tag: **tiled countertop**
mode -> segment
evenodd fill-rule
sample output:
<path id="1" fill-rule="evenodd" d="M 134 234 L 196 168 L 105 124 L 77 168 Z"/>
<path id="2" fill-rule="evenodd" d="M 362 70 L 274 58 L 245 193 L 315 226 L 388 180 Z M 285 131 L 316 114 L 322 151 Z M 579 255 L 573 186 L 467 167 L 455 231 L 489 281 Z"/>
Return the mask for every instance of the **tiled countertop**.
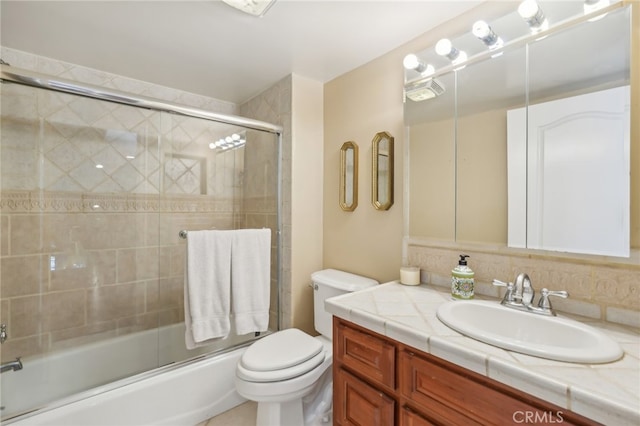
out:
<path id="1" fill-rule="evenodd" d="M 588 365 L 548 360 L 505 350 L 468 338 L 449 328 L 436 318 L 437 307 L 451 299 L 449 293 L 440 288 L 426 285 L 406 286 L 394 281 L 354 293 L 328 299 L 325 303 L 326 310 L 336 316 L 481 374 L 607 425 L 640 425 L 640 332 L 633 328 L 572 316 L 573 318 L 602 330 L 619 343 L 625 352 L 622 359 L 612 363 Z"/>

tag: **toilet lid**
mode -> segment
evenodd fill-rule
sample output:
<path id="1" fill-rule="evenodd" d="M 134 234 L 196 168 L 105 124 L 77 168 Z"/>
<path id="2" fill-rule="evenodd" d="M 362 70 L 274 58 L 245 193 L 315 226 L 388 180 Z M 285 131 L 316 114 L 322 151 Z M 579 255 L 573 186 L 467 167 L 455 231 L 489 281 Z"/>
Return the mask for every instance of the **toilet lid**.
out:
<path id="1" fill-rule="evenodd" d="M 280 382 L 301 376 L 312 371 L 325 361 L 325 353 L 322 351 L 310 359 L 291 367 L 278 370 L 266 371 L 255 371 L 244 368 L 241 361 L 236 365 L 236 374 L 238 378 L 250 382 Z"/>
<path id="2" fill-rule="evenodd" d="M 244 368 L 254 371 L 269 371 L 282 370 L 295 366 L 318 356 L 323 350 L 323 345 L 321 341 L 312 337 L 298 329 L 293 328 L 276 332 L 259 340 L 251 345 L 245 352 L 241 359 L 241 363 Z"/>

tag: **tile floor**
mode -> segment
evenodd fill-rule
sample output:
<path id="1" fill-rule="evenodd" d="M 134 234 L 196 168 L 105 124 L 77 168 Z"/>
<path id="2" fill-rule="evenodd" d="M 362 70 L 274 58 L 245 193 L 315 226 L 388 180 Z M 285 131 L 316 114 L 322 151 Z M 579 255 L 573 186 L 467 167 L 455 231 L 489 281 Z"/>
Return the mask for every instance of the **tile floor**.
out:
<path id="1" fill-rule="evenodd" d="M 257 402 L 249 401 L 208 420 L 200 423 L 195 426 L 255 426 L 255 421 L 257 409 Z"/>

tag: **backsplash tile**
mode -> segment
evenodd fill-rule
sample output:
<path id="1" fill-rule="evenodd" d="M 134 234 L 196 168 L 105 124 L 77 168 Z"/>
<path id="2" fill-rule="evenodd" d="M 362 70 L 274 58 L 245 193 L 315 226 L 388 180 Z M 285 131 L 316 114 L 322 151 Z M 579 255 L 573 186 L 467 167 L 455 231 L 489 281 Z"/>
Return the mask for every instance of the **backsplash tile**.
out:
<path id="1" fill-rule="evenodd" d="M 432 242 L 421 239 L 410 239 L 407 243 L 407 264 L 422 268 L 422 277 L 428 279 L 427 284 L 447 287 L 450 281 L 450 271 L 456 263 L 460 253 L 470 254 L 469 263 L 475 273 L 476 293 L 497 298 L 504 294 L 504 288 L 498 293 L 491 283 L 494 278 L 504 281 L 514 281 L 517 274 L 523 271 L 529 275 L 537 292 L 546 287 L 550 290 L 567 290 L 571 296 L 565 300 L 558 298 L 551 300 L 555 308 L 559 311 L 636 326 L 640 325 L 640 266 L 631 259 L 627 262 L 612 262 L 607 258 L 571 256 L 533 255 L 527 252 L 515 250 L 508 251 L 491 246 L 471 245 Z"/>

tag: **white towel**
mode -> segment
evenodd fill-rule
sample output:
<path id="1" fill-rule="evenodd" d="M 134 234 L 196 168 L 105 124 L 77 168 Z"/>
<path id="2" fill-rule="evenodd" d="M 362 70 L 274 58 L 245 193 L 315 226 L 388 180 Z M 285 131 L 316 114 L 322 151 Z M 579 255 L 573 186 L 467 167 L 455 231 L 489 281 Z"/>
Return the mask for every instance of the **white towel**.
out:
<path id="1" fill-rule="evenodd" d="M 189 231 L 187 245 L 187 264 L 185 270 L 185 295 L 184 300 L 186 332 L 185 337 L 186 347 L 190 349 L 210 343 L 210 339 L 224 338 L 229 334 L 230 326 L 229 314 L 230 310 L 231 249 L 233 238 L 233 231 Z"/>
<path id="2" fill-rule="evenodd" d="M 270 273 L 271 229 L 242 229 L 235 232 L 233 240 L 231 261 L 232 301 L 232 307 L 237 334 L 241 335 L 253 332 L 267 331 L 269 320 L 270 292 Z"/>

